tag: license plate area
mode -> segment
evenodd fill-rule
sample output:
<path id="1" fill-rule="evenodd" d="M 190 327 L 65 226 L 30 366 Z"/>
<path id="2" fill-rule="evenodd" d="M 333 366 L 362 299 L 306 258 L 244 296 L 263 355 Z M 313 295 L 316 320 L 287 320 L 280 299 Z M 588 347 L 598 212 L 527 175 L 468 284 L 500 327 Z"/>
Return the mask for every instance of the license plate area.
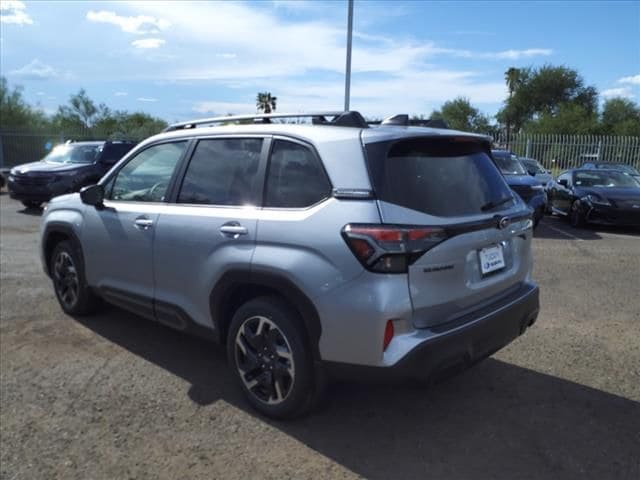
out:
<path id="1" fill-rule="evenodd" d="M 505 263 L 503 249 L 504 248 L 500 245 L 489 246 L 478 251 L 481 274 L 484 276 L 496 272 L 505 268 Z"/>

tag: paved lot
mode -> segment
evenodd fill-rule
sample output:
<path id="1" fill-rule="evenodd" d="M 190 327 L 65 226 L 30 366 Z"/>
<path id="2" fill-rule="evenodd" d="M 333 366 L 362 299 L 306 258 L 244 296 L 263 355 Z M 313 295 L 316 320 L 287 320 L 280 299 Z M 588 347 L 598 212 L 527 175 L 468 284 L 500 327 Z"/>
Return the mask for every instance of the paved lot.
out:
<path id="1" fill-rule="evenodd" d="M 42 272 L 37 255 L 38 214 L 23 211 L 21 204 L 0 196 L 1 233 L 0 302 L 0 479 L 249 478 L 330 478 L 417 479 L 640 478 L 640 232 L 607 229 L 576 232 L 556 218 L 546 218 L 535 238 L 536 276 L 542 290 L 542 313 L 536 325 L 523 337 L 473 369 L 429 390 L 411 385 L 390 387 L 339 383 L 330 387 L 325 404 L 312 417 L 288 423 L 266 421 L 249 411 L 227 372 L 223 351 L 197 338 L 191 338 L 113 308 L 99 316 L 78 320 L 65 316 L 57 305 L 49 281 Z"/>

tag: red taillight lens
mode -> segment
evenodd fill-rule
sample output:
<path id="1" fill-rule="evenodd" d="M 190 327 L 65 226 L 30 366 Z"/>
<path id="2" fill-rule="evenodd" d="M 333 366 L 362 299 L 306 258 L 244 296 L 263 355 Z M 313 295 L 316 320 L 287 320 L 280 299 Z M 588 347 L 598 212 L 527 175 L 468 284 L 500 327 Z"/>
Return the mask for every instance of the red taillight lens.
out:
<path id="1" fill-rule="evenodd" d="M 386 351 L 386 350 L 394 335 L 394 330 L 393 321 L 388 319 L 385 329 L 383 343 L 383 352 Z"/>
<path id="2" fill-rule="evenodd" d="M 385 225 L 348 224 L 343 228 L 342 233 L 345 240 L 358 260 L 369 270 L 382 273 L 407 273 L 408 266 L 428 250 L 442 241 L 447 237 L 445 230 L 438 227 L 422 227 Z"/>

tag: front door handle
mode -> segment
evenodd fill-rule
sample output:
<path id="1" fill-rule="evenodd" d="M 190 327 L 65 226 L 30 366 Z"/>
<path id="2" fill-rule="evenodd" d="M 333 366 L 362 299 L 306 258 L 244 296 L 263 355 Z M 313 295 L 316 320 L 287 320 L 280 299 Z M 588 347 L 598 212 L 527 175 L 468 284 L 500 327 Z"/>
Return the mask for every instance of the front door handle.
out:
<path id="1" fill-rule="evenodd" d="M 135 219 L 134 224 L 136 227 L 142 230 L 146 230 L 152 227 L 153 225 L 153 220 L 150 219 L 146 217 L 139 217 Z"/>
<path id="2" fill-rule="evenodd" d="M 223 225 L 219 229 L 221 233 L 232 236 L 236 238 L 240 235 L 246 235 L 248 232 L 247 228 L 243 226 L 236 222 L 230 222 Z"/>

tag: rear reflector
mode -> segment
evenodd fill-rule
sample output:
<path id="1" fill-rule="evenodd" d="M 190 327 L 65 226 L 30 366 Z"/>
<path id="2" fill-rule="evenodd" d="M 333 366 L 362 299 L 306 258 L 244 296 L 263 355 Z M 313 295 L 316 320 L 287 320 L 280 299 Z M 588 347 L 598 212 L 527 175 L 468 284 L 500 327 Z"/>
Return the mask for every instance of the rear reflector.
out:
<path id="1" fill-rule="evenodd" d="M 386 351 L 386 350 L 394 335 L 394 329 L 393 322 L 392 320 L 388 320 L 386 325 L 385 328 L 383 344 L 383 352 Z"/>
<path id="2" fill-rule="evenodd" d="M 409 265 L 427 251 L 448 237 L 444 229 L 437 227 L 390 225 L 348 224 L 342 230 L 343 237 L 354 254 L 364 267 L 372 271 L 382 273 L 406 273 Z"/>

